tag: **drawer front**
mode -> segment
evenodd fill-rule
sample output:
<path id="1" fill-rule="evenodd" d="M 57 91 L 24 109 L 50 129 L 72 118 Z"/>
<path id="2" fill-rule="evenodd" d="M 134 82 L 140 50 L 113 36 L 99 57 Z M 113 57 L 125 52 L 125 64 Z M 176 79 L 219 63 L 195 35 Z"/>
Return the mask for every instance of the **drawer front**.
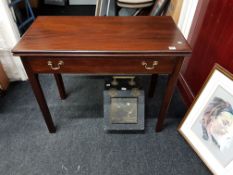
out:
<path id="1" fill-rule="evenodd" d="M 49 58 L 41 57 L 39 58 L 27 58 L 28 62 L 33 71 L 39 73 L 76 73 L 91 74 L 95 73 L 102 74 L 126 74 L 135 73 L 141 74 L 164 73 L 171 73 L 176 63 L 176 59 L 172 57 L 167 57 L 141 58 L 83 58 Z"/>

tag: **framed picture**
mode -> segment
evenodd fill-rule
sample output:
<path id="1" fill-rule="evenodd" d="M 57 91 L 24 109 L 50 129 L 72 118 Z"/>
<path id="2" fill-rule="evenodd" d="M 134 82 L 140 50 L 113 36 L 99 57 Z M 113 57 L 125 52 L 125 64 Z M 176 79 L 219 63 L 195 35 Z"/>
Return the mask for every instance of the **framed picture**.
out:
<path id="1" fill-rule="evenodd" d="M 216 64 L 212 70 L 205 83 L 180 125 L 178 129 L 180 133 L 212 172 L 213 174 L 220 175 L 233 175 L 233 75 L 222 67 L 220 65 Z"/>

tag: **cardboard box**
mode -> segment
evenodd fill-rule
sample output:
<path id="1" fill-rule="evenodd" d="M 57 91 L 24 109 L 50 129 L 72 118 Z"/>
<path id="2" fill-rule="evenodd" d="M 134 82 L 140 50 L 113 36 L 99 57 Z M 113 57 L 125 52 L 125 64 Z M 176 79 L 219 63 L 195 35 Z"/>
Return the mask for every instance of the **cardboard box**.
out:
<path id="1" fill-rule="evenodd" d="M 177 23 L 175 24 L 178 24 L 179 19 L 182 6 L 183 2 L 183 0 L 171 0 L 166 14 L 168 16 L 172 16 L 173 20 Z"/>

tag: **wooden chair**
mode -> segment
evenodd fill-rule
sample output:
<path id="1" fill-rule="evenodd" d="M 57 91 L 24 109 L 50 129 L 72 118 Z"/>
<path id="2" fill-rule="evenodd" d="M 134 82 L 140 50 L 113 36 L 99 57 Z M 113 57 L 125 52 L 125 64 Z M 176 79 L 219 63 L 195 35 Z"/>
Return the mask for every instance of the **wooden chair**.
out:
<path id="1" fill-rule="evenodd" d="M 30 4 L 28 0 L 11 0 L 9 4 L 9 6 L 14 12 L 13 16 L 16 23 L 18 27 L 19 31 L 21 34 L 22 35 L 30 24 L 34 21 L 35 17 Z M 24 11 L 25 13 L 26 14 L 22 13 L 21 9 L 23 9 L 23 13 Z M 19 8 L 19 6 L 22 7 L 23 5 L 23 8 Z"/>
<path id="2" fill-rule="evenodd" d="M 143 9 L 148 7 L 153 6 L 154 2 L 154 0 L 117 0 L 116 3 L 118 7 L 131 9 L 135 9 L 135 13 L 133 13 L 133 16 L 137 16 Z"/>

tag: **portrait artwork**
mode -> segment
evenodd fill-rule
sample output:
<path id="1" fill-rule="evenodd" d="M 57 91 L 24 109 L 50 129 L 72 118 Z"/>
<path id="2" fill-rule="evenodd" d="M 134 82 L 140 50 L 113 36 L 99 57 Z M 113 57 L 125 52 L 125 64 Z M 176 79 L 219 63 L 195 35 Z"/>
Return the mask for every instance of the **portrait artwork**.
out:
<path id="1" fill-rule="evenodd" d="M 206 81 L 203 86 L 187 113 L 185 117 L 178 128 L 179 132 L 186 140 L 211 171 L 215 174 L 220 175 L 233 175 L 233 80 L 233 75 L 221 66 L 217 64 L 212 70 Z"/>
<path id="2" fill-rule="evenodd" d="M 211 141 L 222 151 L 230 147 L 233 139 L 233 110 L 231 104 L 218 97 L 215 97 L 208 105 L 204 113 L 202 120 L 202 130 L 203 134 L 202 136 L 204 140 Z"/>
<path id="3" fill-rule="evenodd" d="M 225 167 L 229 162 L 233 160 L 233 108 L 232 110 L 233 104 L 233 97 L 219 85 L 210 99 L 207 104 L 204 108 L 197 120 L 192 127 L 193 132 L 194 132 L 212 153 L 220 163 Z"/>

